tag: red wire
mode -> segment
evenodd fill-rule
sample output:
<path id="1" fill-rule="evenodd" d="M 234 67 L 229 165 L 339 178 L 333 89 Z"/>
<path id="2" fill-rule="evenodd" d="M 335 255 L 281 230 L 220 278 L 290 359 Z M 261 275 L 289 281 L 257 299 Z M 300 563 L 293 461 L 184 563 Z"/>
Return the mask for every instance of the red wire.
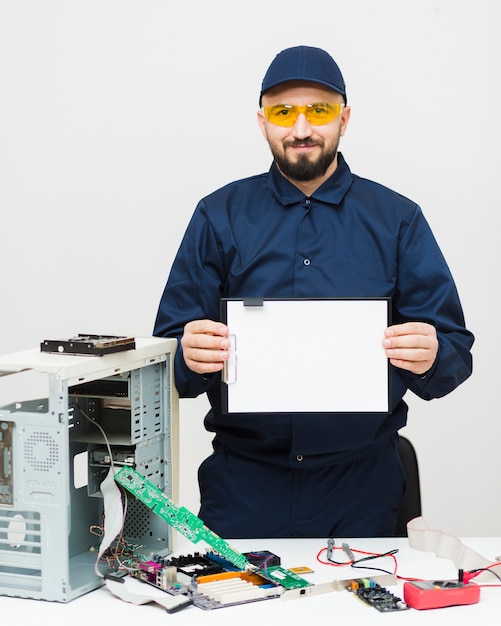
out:
<path id="1" fill-rule="evenodd" d="M 394 571 L 393 573 L 398 579 L 406 581 L 422 581 L 422 578 L 404 577 L 397 575 L 398 563 L 394 554 L 369 552 L 350 548 L 351 552 L 375 557 L 391 557 L 394 562 Z M 322 560 L 320 556 L 322 553 L 327 551 L 327 547 L 324 547 L 317 553 L 316 558 L 319 563 L 336 567 L 349 566 L 355 563 L 356 559 L 347 560 L 346 562 L 334 563 L 336 562 Z M 478 572 L 470 573 L 469 581 L 477 576 L 484 571 L 501 564 L 501 560 L 480 569 Z M 481 587 L 501 587 L 501 584 L 486 584 L 477 586 Z M 333 546 L 332 550 L 343 550 L 343 548 L 339 546 Z"/>
<path id="2" fill-rule="evenodd" d="M 396 558 L 394 554 L 380 553 L 369 552 L 350 548 L 351 552 L 360 554 L 368 556 L 379 557 L 391 557 L 394 562 L 394 570 L 393 574 L 396 575 L 398 564 Z M 318 552 L 316 557 L 318 562 L 323 564 L 328 565 L 339 567 L 349 565 L 351 565 L 356 562 L 354 559 L 352 559 L 342 563 L 334 563 L 330 561 L 325 561 L 320 558 L 320 555 L 327 550 L 326 546 Z M 331 549 L 336 550 L 343 550 L 342 547 L 335 546 Z"/>

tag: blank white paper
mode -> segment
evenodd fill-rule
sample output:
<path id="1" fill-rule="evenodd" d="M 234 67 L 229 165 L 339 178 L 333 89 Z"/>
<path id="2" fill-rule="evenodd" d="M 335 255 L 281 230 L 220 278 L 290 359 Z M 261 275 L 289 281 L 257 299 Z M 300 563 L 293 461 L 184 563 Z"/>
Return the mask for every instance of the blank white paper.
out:
<path id="1" fill-rule="evenodd" d="M 226 300 L 226 321 L 234 343 L 223 393 L 227 394 L 227 413 L 268 412 L 389 412 L 389 381 L 388 362 L 382 344 L 385 329 L 388 325 L 388 299 L 356 299 L 266 300 L 259 306 L 245 306 L 243 300 Z"/>

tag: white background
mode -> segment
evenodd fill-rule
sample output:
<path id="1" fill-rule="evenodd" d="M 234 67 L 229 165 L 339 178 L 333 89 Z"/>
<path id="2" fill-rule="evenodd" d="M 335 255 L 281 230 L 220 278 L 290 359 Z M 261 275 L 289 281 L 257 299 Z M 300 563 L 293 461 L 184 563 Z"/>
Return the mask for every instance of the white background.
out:
<path id="1" fill-rule="evenodd" d="M 426 403 L 409 394 L 410 418 L 403 432 L 413 440 L 420 460 L 424 516 L 430 526 L 455 535 L 499 535 L 501 512 L 498 464 L 501 441 L 499 418 L 500 327 L 498 290 L 500 261 L 499 168 L 500 114 L 501 3 L 497 0 L 331 0 L 285 2 L 220 0 L 181 2 L 151 0 L 0 0 L 0 354 L 36 347 L 42 339 L 69 337 L 79 333 L 150 335 L 162 290 L 184 229 L 199 198 L 231 180 L 267 170 L 272 160 L 255 122 L 261 80 L 271 60 L 282 48 L 303 44 L 324 47 L 338 60 L 346 81 L 353 116 L 341 149 L 354 172 L 396 189 L 421 204 L 455 276 L 469 326 L 476 336 L 473 376 L 450 396 Z M 207 399 L 181 400 L 181 504 L 198 512 L 197 466 L 211 448 L 202 424 Z M 0 383 L 0 405 L 13 399 L 4 379 Z"/>

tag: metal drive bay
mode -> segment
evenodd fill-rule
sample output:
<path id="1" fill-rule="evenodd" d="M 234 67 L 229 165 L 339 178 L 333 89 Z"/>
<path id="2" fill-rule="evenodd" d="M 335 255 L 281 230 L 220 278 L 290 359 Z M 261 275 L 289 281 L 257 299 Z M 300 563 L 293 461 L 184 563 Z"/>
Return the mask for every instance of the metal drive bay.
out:
<path id="1" fill-rule="evenodd" d="M 382 346 L 384 331 L 389 323 L 389 298 L 359 299 L 244 299 L 223 299 L 221 303 L 223 321 L 228 325 L 231 339 L 230 360 L 225 368 L 223 390 L 223 407 L 226 413 L 279 412 L 295 413 L 308 412 L 389 412 L 389 365 Z"/>

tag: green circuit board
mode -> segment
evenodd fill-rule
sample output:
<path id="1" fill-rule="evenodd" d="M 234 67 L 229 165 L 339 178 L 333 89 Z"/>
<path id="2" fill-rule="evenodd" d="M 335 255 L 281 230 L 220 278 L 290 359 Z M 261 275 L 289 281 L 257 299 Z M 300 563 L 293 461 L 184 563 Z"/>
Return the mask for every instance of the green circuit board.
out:
<path id="1" fill-rule="evenodd" d="M 159 489 L 133 468 L 129 466 L 123 466 L 114 476 L 115 481 L 121 485 L 155 513 L 183 535 L 194 543 L 203 540 L 210 546 L 222 557 L 240 570 L 254 571 L 264 578 L 287 589 L 295 589 L 311 586 L 310 582 L 300 577 L 292 571 L 280 566 L 264 568 L 258 568 L 249 562 L 245 555 L 231 547 L 225 540 L 205 526 L 202 520 L 184 507 L 179 507 L 173 502 Z"/>
<path id="2" fill-rule="evenodd" d="M 160 490 L 134 469 L 128 466 L 123 466 L 114 476 L 115 480 L 155 513 L 183 535 L 194 543 L 203 540 L 227 560 L 239 569 L 244 570 L 251 565 L 242 553 L 235 550 L 223 539 L 204 525 L 203 521 L 184 507 L 178 507 Z"/>

